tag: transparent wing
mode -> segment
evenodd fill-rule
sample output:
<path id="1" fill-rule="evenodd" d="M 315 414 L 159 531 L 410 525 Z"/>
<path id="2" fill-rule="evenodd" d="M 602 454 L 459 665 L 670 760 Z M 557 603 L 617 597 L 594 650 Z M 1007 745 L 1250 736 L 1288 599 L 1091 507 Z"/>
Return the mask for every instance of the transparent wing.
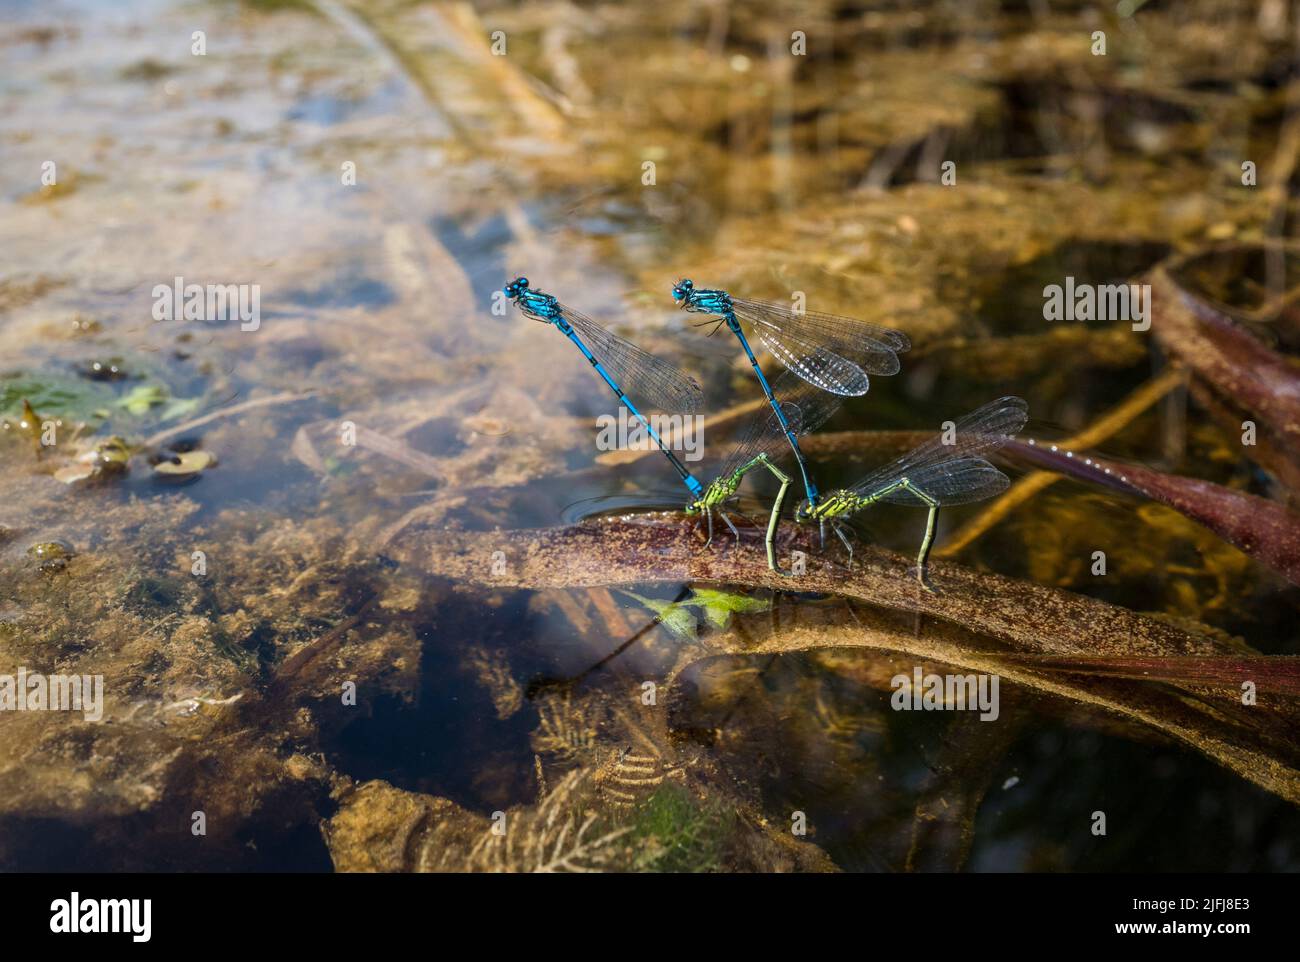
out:
<path id="1" fill-rule="evenodd" d="M 699 383 L 669 363 L 648 353 L 630 342 L 610 332 L 590 318 L 567 307 L 561 307 L 562 313 L 596 358 L 635 404 L 653 407 L 663 411 L 693 414 L 702 406 L 703 396 Z"/>
<path id="2" fill-rule="evenodd" d="M 897 355 L 910 349 L 910 339 L 902 332 L 861 320 L 814 312 L 795 313 L 791 308 L 776 303 L 733 298 L 732 305 L 737 317 L 750 323 L 761 339 L 766 335 L 800 348 L 802 353 L 815 352 L 818 348 L 854 363 L 866 374 L 892 375 L 899 371 L 900 365 Z"/>
<path id="3" fill-rule="evenodd" d="M 765 454 L 773 461 L 790 450 L 788 438 L 769 404 L 751 415 L 729 451 L 718 472 L 718 477 L 728 475 L 760 454 Z M 802 418 L 797 407 L 788 403 L 782 403 L 782 411 L 797 437 L 802 433 Z"/>
<path id="4" fill-rule="evenodd" d="M 788 370 L 823 391 L 844 396 L 860 396 L 869 390 L 869 377 L 859 366 L 822 347 L 813 345 L 788 334 L 759 329 L 758 340 Z"/>
<path id="5" fill-rule="evenodd" d="M 784 371 L 771 384 L 773 393 L 781 404 L 783 413 L 797 437 L 819 429 L 843 403 L 843 397 L 819 390 L 788 371 Z M 719 471 L 719 476 L 728 474 L 763 452 L 774 461 L 790 452 L 789 440 L 769 404 L 754 412 L 747 421 Z"/>
<path id="6" fill-rule="evenodd" d="M 989 462 L 981 458 L 961 458 L 956 460 L 939 462 L 906 474 L 908 482 L 942 505 L 955 505 L 975 502 L 1000 494 L 1007 489 L 1010 483 L 1008 478 Z M 924 506 L 929 503 L 907 488 L 898 488 L 880 496 L 880 500 L 890 503 Z"/>
<path id="7" fill-rule="evenodd" d="M 1027 403 L 1021 398 L 1008 396 L 989 403 L 955 421 L 953 433 L 944 432 L 862 479 L 850 489 L 855 494 L 869 496 L 888 489 L 901 478 L 920 474 L 932 466 L 961 459 L 976 459 L 1002 446 L 1022 429 L 1027 420 Z"/>
<path id="8" fill-rule="evenodd" d="M 770 383 L 774 394 L 783 404 L 789 405 L 798 411 L 801 428 L 799 434 L 809 434 L 819 429 L 844 403 L 845 396 L 826 393 L 791 371 L 784 371 Z"/>

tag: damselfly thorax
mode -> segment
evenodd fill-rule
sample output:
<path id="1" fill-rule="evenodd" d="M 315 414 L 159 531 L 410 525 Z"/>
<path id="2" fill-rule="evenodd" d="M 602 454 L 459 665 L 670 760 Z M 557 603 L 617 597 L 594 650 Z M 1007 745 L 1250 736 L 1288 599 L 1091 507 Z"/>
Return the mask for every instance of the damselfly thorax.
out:
<path id="1" fill-rule="evenodd" d="M 823 495 L 820 501 L 815 506 L 805 499 L 796 509 L 796 521 L 808 521 L 828 519 L 853 513 L 865 507 L 870 501 L 844 490 L 840 490 Z"/>

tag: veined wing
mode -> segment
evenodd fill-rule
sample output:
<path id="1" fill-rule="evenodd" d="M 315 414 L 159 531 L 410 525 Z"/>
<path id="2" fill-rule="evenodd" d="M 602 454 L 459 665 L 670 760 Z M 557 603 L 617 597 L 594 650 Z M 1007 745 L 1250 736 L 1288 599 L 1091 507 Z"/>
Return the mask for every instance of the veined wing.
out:
<path id="1" fill-rule="evenodd" d="M 1027 404 L 1022 398 L 1007 396 L 989 403 L 955 421 L 952 443 L 944 443 L 946 432 L 926 442 L 858 482 L 850 490 L 855 494 L 868 496 L 885 489 L 904 476 L 911 477 L 936 464 L 963 459 L 975 459 L 1002 446 L 1019 432 L 1027 421 Z"/>
<path id="2" fill-rule="evenodd" d="M 773 394 L 784 404 L 798 411 L 800 426 L 799 435 L 809 434 L 819 429 L 841 406 L 845 399 L 843 395 L 829 394 L 813 385 L 789 370 L 781 372 L 771 383 Z"/>
<path id="3" fill-rule="evenodd" d="M 630 342 L 610 332 L 590 318 L 567 307 L 561 307 L 562 313 L 596 358 L 635 404 L 648 406 L 670 412 L 693 414 L 702 406 L 703 395 L 699 383 L 669 363 L 648 353 Z"/>
<path id="4" fill-rule="evenodd" d="M 774 461 L 790 449 L 786 435 L 770 405 L 765 404 L 763 408 L 756 411 L 751 415 L 729 451 L 717 473 L 719 477 L 728 475 L 760 454 L 765 454 Z M 802 433 L 802 422 L 799 410 L 792 404 L 782 403 L 782 412 L 797 437 Z"/>
<path id="5" fill-rule="evenodd" d="M 761 338 L 764 331 L 788 342 L 793 339 L 810 350 L 818 347 L 855 363 L 867 374 L 891 375 L 899 372 L 900 366 L 897 355 L 910 349 L 910 341 L 904 333 L 862 320 L 814 312 L 796 313 L 793 309 L 777 303 L 733 298 L 732 305 L 737 317 L 750 323 Z"/>
<path id="6" fill-rule="evenodd" d="M 822 426 L 843 402 L 844 397 L 819 390 L 799 378 L 789 371 L 784 371 L 772 382 L 771 387 L 791 428 L 797 437 L 813 432 Z M 765 454 L 773 461 L 791 452 L 787 437 L 769 404 L 751 415 L 728 454 L 719 475 L 729 474 L 761 453 Z"/>
<path id="7" fill-rule="evenodd" d="M 822 391 L 843 396 L 860 396 L 869 390 L 869 377 L 858 365 L 820 346 L 814 345 L 796 336 L 761 328 L 756 332 L 760 343 L 777 358 L 786 369 Z"/>
<path id="8" fill-rule="evenodd" d="M 909 483 L 942 505 L 957 505 L 975 502 L 1000 494 L 1008 488 L 1010 481 L 1003 473 L 983 458 L 974 457 L 943 461 L 897 476 L 895 483 L 905 476 Z M 908 488 L 898 488 L 880 496 L 879 500 L 890 503 L 925 506 L 929 503 Z"/>

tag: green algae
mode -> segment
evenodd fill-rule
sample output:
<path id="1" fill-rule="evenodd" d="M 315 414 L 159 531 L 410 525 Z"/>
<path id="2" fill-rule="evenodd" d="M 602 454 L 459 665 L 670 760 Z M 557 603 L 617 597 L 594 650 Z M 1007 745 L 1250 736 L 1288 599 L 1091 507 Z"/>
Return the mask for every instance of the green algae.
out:
<path id="1" fill-rule="evenodd" d="M 735 816 L 716 801 L 695 799 L 682 787 L 669 784 L 658 789 L 637 812 L 631 830 L 639 848 L 636 865 L 642 871 L 688 872 L 711 872 L 725 869 L 724 855 L 734 826 Z"/>

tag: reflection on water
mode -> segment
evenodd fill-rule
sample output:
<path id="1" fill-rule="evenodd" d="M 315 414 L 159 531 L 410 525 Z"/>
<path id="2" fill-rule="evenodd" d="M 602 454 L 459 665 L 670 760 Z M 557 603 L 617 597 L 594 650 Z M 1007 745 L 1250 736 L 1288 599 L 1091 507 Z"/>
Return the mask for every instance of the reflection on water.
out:
<path id="1" fill-rule="evenodd" d="M 1029 399 L 1030 432 L 1284 504 L 1299 481 L 1285 402 L 1295 338 L 1292 255 L 1264 242 L 1293 233 L 1286 187 L 1242 185 L 1242 161 L 1284 153 L 1285 80 L 1295 67 L 1290 29 L 1212 0 L 1117 15 L 982 3 L 865 10 L 827 1 L 790 13 L 761 4 L 433 5 L 203 3 L 206 53 L 191 52 L 195 7 L 159 0 L 107 5 L 60 2 L 15 7 L 0 29 L 4 215 L 0 220 L 0 669 L 103 674 L 108 723 L 96 728 L 55 713 L 0 714 L 0 865 L 6 868 L 465 869 L 540 867 L 571 812 L 597 816 L 567 866 L 648 870 L 1294 870 L 1298 787 L 1290 662 L 1297 651 L 1297 590 L 1262 553 L 1245 553 L 1185 510 L 1068 480 L 1017 488 L 991 521 L 984 504 L 943 511 L 938 538 L 962 569 L 1049 588 L 1027 650 L 936 609 L 927 615 L 884 589 L 872 596 L 645 570 L 645 581 L 598 583 L 601 526 L 626 515 L 678 511 L 688 498 L 658 454 L 599 450 L 596 421 L 618 405 L 558 333 L 500 308 L 499 286 L 519 274 L 698 377 L 706 392 L 705 458 L 723 455 L 758 393 L 731 345 L 689 326 L 668 293 L 681 277 L 903 328 L 916 347 L 808 442 L 824 490 L 851 483 L 945 421 L 1005 393 Z M 1176 282 L 1247 326 L 1265 361 L 1221 331 L 1205 344 L 1109 322 L 1046 323 L 1042 290 L 1069 277 L 1099 286 L 1133 279 L 1179 253 Z M 894 711 L 893 678 L 913 672 L 960 673 L 1010 650 L 996 724 L 956 711 Z M 180 276 L 196 284 L 259 285 L 263 315 L 256 332 L 219 317 L 157 320 L 152 290 Z M 1186 650 L 1156 650 L 1052 614 L 1067 595 L 1147 614 Z M 708 550 L 725 559 L 760 555 L 771 479 L 750 478 L 735 520 Z M 884 504 L 857 525 L 869 577 L 873 544 L 911 556 L 925 513 Z M 506 533 L 578 524 L 571 564 L 511 552 Z M 495 810 L 515 811 L 528 843 L 510 856 L 480 843 Z M 188 803 L 206 810 L 213 835 L 197 855 L 167 814 Z M 1031 659 L 1097 653 L 1122 662 L 1121 680 Z M 156 465 L 196 450 L 214 458 L 180 486 Z M 27 548 L 62 540 L 75 551 L 57 571 L 34 561 Z M 972 581 L 992 619 L 1021 588 Z M 1265 390 L 1236 391 L 1217 352 L 1259 374 Z M 1149 388 L 1175 360 L 1196 371 L 1188 387 Z M 132 451 L 125 471 L 94 460 L 115 435 Z M 1260 714 L 1240 714 L 1240 666 L 1259 687 Z M 386 863 L 363 840 L 406 834 L 411 843 Z M 836 542 L 807 561 L 851 575 Z M 1172 658 L 1190 651 L 1218 661 L 1198 675 Z M 1278 774 L 1252 776 L 1241 759 L 1253 750 Z M 829 636 L 880 640 L 867 647 L 818 647 Z M 1107 56 L 1090 52 L 1092 30 L 1108 30 Z M 1113 819 L 1104 838 L 1089 830 L 1097 810 Z M 1242 443 L 1243 421 L 1258 422 L 1259 444 Z M 506 56 L 492 55 L 491 31 L 505 31 Z"/>

